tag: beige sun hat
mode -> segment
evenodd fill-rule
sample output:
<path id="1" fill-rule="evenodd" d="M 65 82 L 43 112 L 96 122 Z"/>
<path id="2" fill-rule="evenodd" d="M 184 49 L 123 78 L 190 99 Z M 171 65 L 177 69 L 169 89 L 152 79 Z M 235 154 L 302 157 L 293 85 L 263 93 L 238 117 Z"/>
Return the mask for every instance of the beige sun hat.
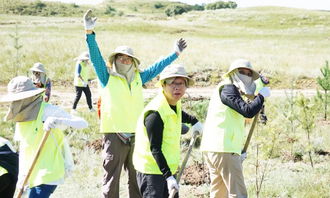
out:
<path id="1" fill-rule="evenodd" d="M 121 46 L 117 47 L 113 53 L 109 56 L 109 62 L 112 64 L 114 61 L 116 55 L 119 54 L 124 54 L 133 58 L 133 59 L 136 63 L 137 66 L 140 65 L 140 60 L 136 57 L 134 55 L 133 49 L 127 46 Z"/>
<path id="2" fill-rule="evenodd" d="M 32 68 L 29 69 L 32 71 L 41 72 L 42 73 L 46 73 L 46 71 L 42 63 L 38 62 L 34 64 Z"/>
<path id="3" fill-rule="evenodd" d="M 228 77 L 230 73 L 239 68 L 244 68 L 248 69 L 252 71 L 252 76 L 253 80 L 255 80 L 259 78 L 259 73 L 255 71 L 252 67 L 251 63 L 248 60 L 244 59 L 238 59 L 231 63 L 231 64 L 229 68 L 228 72 L 227 72 L 222 76 L 227 77 Z"/>
<path id="4" fill-rule="evenodd" d="M 188 75 L 183 65 L 179 64 L 173 64 L 169 66 L 168 66 L 162 71 L 160 75 L 159 82 L 157 82 L 156 86 L 161 87 L 161 86 L 166 79 L 170 78 L 179 77 L 183 77 L 187 79 L 188 86 L 190 86 L 194 85 L 194 80 L 188 76 Z"/>
<path id="5" fill-rule="evenodd" d="M 16 101 L 34 96 L 39 94 L 45 91 L 45 89 L 41 88 L 36 88 L 31 79 L 25 76 L 17 76 L 10 81 L 7 86 L 8 93 L 2 97 L 1 97 L 0 101 L 1 103 L 10 102 Z"/>
<path id="6" fill-rule="evenodd" d="M 79 56 L 74 59 L 75 60 L 80 61 L 89 60 L 90 58 L 89 54 L 86 50 L 86 52 L 81 53 Z"/>

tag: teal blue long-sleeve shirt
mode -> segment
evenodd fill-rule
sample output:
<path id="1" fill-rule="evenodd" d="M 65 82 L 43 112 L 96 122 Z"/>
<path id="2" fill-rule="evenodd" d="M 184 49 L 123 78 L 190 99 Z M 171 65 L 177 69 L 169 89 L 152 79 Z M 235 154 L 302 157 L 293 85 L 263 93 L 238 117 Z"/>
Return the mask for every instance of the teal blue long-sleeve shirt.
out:
<path id="1" fill-rule="evenodd" d="M 107 69 L 106 64 L 103 58 L 96 41 L 95 38 L 95 33 L 91 34 L 86 34 L 87 38 L 86 39 L 89 51 L 91 61 L 93 64 L 94 68 L 99 80 L 102 87 L 104 87 L 107 85 L 109 78 L 110 75 Z M 178 58 L 177 54 L 174 52 L 170 54 L 170 55 L 163 59 L 153 64 L 140 73 L 140 76 L 143 84 L 151 80 L 155 77 L 161 72 L 162 72 L 165 67 L 169 65 L 175 60 Z"/>

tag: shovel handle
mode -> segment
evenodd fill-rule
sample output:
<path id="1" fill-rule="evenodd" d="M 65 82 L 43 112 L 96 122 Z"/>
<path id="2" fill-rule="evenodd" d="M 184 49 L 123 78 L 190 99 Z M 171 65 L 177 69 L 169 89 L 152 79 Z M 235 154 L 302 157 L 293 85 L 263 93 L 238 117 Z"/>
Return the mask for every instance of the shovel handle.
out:
<path id="1" fill-rule="evenodd" d="M 174 198 L 174 197 L 178 191 L 176 188 L 173 188 L 170 192 L 169 197 L 167 198 Z"/>
<path id="2" fill-rule="evenodd" d="M 250 141 L 252 137 L 253 132 L 257 122 L 259 115 L 260 112 L 258 112 L 255 116 L 252 123 L 251 128 L 250 128 L 248 136 L 242 151 L 242 153 L 245 153 L 246 152 L 249 145 Z"/>
<path id="3" fill-rule="evenodd" d="M 17 198 L 21 198 L 22 195 L 24 191 L 24 187 L 27 183 L 30 176 L 33 170 L 43 148 L 46 141 L 50 133 L 50 130 L 49 130 L 45 132 L 39 145 L 36 153 L 34 157 L 31 165 L 26 176 L 23 181 L 22 185 L 19 190 L 19 192 L 16 197 Z"/>

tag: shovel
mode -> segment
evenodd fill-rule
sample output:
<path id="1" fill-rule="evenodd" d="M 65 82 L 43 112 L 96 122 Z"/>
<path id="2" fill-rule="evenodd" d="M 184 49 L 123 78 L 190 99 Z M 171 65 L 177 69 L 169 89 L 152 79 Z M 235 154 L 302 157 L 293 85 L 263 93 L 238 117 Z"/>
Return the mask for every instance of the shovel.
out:
<path id="1" fill-rule="evenodd" d="M 241 153 L 245 153 L 246 152 L 249 145 L 250 141 L 252 137 L 253 132 L 257 122 L 259 115 L 260 112 L 258 112 L 255 116 L 253 120 L 252 124 L 250 128 L 248 136 L 242 151 Z"/>
<path id="2" fill-rule="evenodd" d="M 193 136 L 190 141 L 189 145 L 188 150 L 183 161 L 176 178 L 178 185 L 180 181 L 182 175 L 187 162 L 193 147 L 193 145 L 194 145 L 197 138 L 199 136 L 198 133 L 193 133 Z M 174 198 L 175 195 L 178 191 L 174 188 L 170 191 L 169 198 Z"/>
<path id="3" fill-rule="evenodd" d="M 24 191 L 24 187 L 27 183 L 30 176 L 32 172 L 39 157 L 43 147 L 50 133 L 50 130 L 49 130 L 45 132 L 42 138 L 41 142 L 38 147 L 37 151 L 35 155 L 31 165 L 29 169 L 27 174 L 24 179 L 21 187 L 20 187 L 18 195 L 17 194 L 16 198 L 21 198 L 22 195 Z"/>

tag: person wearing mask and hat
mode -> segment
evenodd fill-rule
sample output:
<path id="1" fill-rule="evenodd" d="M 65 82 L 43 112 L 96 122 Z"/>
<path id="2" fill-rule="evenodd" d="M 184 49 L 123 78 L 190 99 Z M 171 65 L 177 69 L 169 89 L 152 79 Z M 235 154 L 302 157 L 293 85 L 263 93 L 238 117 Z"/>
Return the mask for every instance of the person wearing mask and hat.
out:
<path id="1" fill-rule="evenodd" d="M 158 95 L 145 107 L 139 118 L 136 131 L 136 141 L 133 156 L 133 160 L 134 166 L 137 171 L 137 179 L 140 191 L 143 197 L 148 198 L 167 198 L 174 187 L 178 191 L 178 184 L 174 176 L 178 169 L 180 158 L 180 148 L 181 126 L 181 122 L 192 124 L 192 131 L 201 135 L 203 126 L 195 117 L 188 114 L 182 110 L 181 103 L 181 99 L 188 87 L 193 85 L 194 81 L 188 76 L 183 66 L 178 64 L 174 64 L 165 68 L 160 75 L 160 80 L 158 83 L 162 88 Z"/>
<path id="2" fill-rule="evenodd" d="M 248 60 L 238 59 L 231 64 L 228 72 L 224 74 L 223 81 L 219 83 L 210 100 L 201 143 L 201 150 L 204 154 L 210 173 L 211 185 L 210 198 L 226 198 L 228 197 L 247 198 L 247 193 L 242 171 L 242 163 L 248 154 L 241 153 L 245 139 L 244 128 L 245 118 L 252 118 L 261 110 L 265 98 L 270 96 L 270 89 L 266 87 L 261 88 L 257 95 L 254 95 L 256 87 L 254 80 L 258 79 L 259 75 L 252 67 Z"/>
<path id="3" fill-rule="evenodd" d="M 65 134 L 61 131 L 67 127 L 72 127 L 78 129 L 86 128 L 89 124 L 83 119 L 78 117 L 72 116 L 60 108 L 56 106 L 43 102 L 43 88 L 36 88 L 31 80 L 24 76 L 19 76 L 12 79 L 8 85 L 8 94 L 4 96 L 0 99 L 0 103 L 10 103 L 9 109 L 4 118 L 5 121 L 12 121 L 16 123 L 14 139 L 20 142 L 19 149 L 20 153 L 19 158 L 19 177 L 18 181 L 23 181 L 32 162 L 39 146 L 44 133 L 50 130 L 50 134 L 44 145 L 37 161 L 28 180 L 28 185 L 30 189 L 29 198 L 48 198 L 54 191 L 59 184 L 63 183 L 65 172 L 64 158 L 62 153 L 64 152 L 64 140 Z"/>
<path id="4" fill-rule="evenodd" d="M 89 63 L 89 53 L 84 51 L 81 55 L 74 60 L 77 60 L 76 64 L 74 80 L 74 84 L 76 92 L 76 96 L 73 104 L 72 111 L 76 113 L 76 108 L 79 101 L 83 92 L 84 92 L 89 109 L 91 112 L 95 112 L 94 111 L 92 104 L 92 97 L 90 89 L 88 84 L 90 80 L 90 75 L 89 70 L 90 72 Z"/>
<path id="5" fill-rule="evenodd" d="M 33 65 L 33 67 L 29 69 L 32 73 L 32 80 L 36 87 L 39 88 L 45 88 L 45 92 L 44 101 L 47 102 L 49 101 L 51 93 L 51 82 L 50 78 L 47 77 L 46 72 L 46 71 L 43 64 L 38 62 Z"/>
<path id="6" fill-rule="evenodd" d="M 6 139 L 2 137 L 0 137 L 0 197 L 3 198 L 11 198 L 13 197 L 15 192 L 18 175 L 18 155 L 15 150 L 11 143 Z"/>
<path id="7" fill-rule="evenodd" d="M 122 167 L 128 172 L 128 189 L 130 198 L 141 198 L 136 181 L 136 172 L 132 163 L 132 156 L 134 145 L 134 136 L 138 117 L 142 111 L 144 106 L 144 101 L 142 89 L 144 84 L 155 77 L 167 66 L 173 62 L 186 47 L 186 41 L 181 39 L 175 43 L 175 49 L 173 53 L 159 61 L 142 71 L 139 70 L 140 61 L 134 54 L 132 49 L 127 46 L 121 46 L 117 47 L 107 60 L 109 68 L 107 68 L 106 64 L 101 54 L 95 39 L 95 34 L 94 30 L 96 19 L 93 15 L 92 10 L 88 10 L 84 15 L 83 20 L 86 33 L 86 39 L 90 55 L 91 61 L 92 62 L 101 87 L 100 94 L 102 99 L 101 106 L 100 132 L 104 134 L 103 139 L 103 163 L 104 173 L 102 194 L 106 198 L 119 198 L 119 184 Z"/>

